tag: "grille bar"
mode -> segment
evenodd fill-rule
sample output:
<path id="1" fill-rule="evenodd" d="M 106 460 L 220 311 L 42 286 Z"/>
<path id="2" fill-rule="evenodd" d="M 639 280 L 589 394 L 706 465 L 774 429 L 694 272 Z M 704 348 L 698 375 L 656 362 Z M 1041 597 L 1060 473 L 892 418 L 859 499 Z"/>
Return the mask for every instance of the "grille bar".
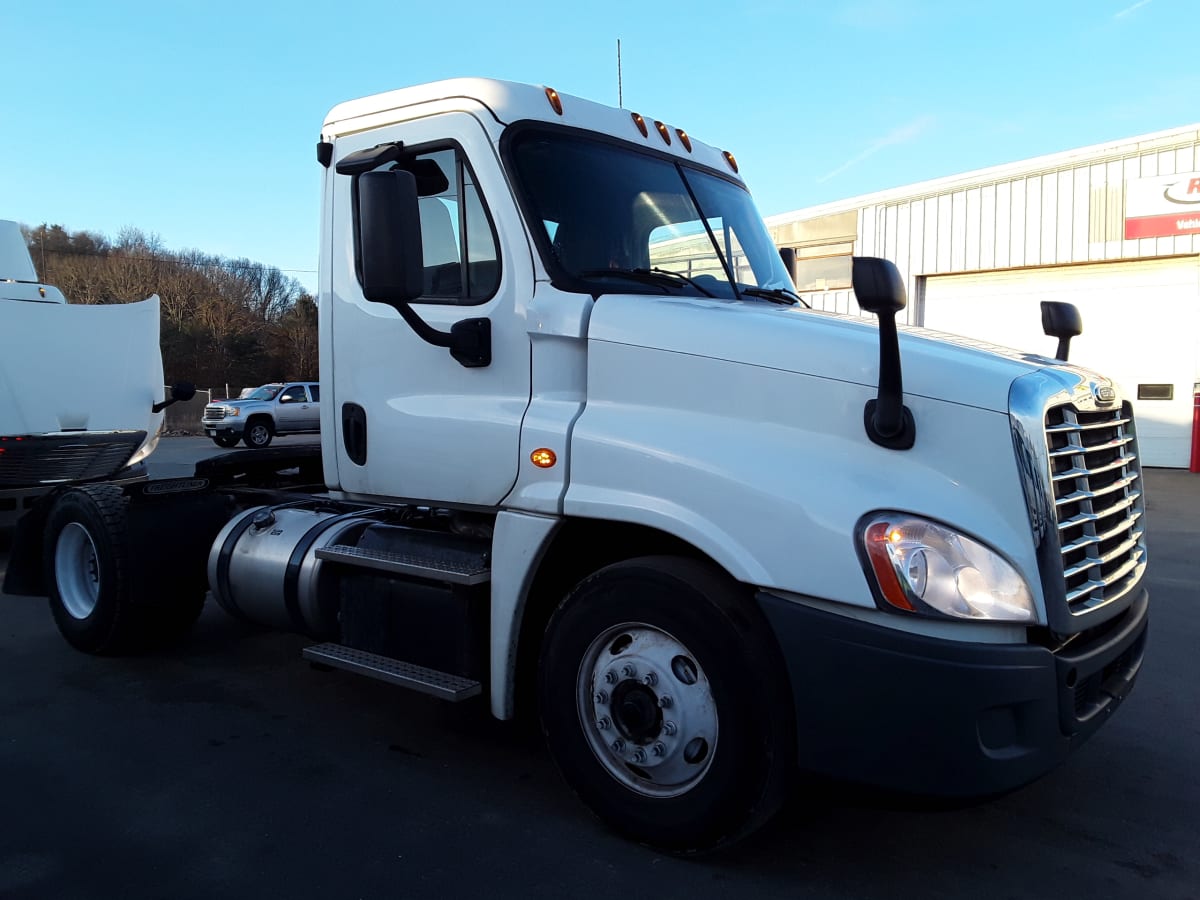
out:
<path id="1" fill-rule="evenodd" d="M 1046 414 L 1045 429 L 1061 552 L 1064 593 L 1069 612 L 1077 614 L 1115 600 L 1132 588 L 1145 560 L 1142 495 L 1131 406 L 1093 412 L 1070 404 L 1051 408 Z"/>

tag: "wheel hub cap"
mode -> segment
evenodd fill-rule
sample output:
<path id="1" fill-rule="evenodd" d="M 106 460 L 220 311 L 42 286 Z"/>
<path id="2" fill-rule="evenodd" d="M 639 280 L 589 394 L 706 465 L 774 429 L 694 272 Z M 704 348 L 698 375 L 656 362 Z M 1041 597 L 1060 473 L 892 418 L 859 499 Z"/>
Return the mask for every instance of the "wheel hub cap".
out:
<path id="1" fill-rule="evenodd" d="M 700 782 L 711 764 L 717 746 L 718 716 L 709 680 L 687 647 L 667 632 L 650 625 L 629 623 L 607 630 L 593 641 L 582 659 L 577 681 L 577 704 L 581 723 L 592 751 L 609 774 L 626 787 L 649 797 L 671 797 L 683 794 Z"/>

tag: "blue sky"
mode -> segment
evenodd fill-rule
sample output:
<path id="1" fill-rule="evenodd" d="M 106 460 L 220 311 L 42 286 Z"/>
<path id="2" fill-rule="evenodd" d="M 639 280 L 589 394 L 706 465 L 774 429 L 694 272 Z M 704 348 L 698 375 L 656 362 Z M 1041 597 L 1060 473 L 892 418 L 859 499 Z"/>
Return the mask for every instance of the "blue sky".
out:
<path id="1" fill-rule="evenodd" d="M 325 112 L 342 100 L 441 78 L 485 76 L 535 83 L 617 105 L 616 40 L 621 38 L 625 106 L 685 129 L 700 139 L 733 152 L 764 216 L 889 187 L 1197 122 L 1200 74 L 1195 67 L 1195 0 L 1008 0 L 865 0 L 824 3 L 789 0 L 570 3 L 482 2 L 309 4 L 250 0 L 112 0 L 108 3 L 10 0 L 0 13 L 8 66 L 0 96 L 0 217 L 115 235 L 127 225 L 158 235 L 169 249 L 195 249 L 272 264 L 315 287 L 320 178 L 314 148 Z"/>

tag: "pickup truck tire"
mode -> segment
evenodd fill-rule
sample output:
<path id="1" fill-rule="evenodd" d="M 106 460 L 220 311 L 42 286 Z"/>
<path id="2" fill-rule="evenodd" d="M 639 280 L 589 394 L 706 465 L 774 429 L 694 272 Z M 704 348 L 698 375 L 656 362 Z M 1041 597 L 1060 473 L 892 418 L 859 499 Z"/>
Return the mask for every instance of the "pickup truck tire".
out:
<path id="1" fill-rule="evenodd" d="M 240 435 L 228 434 L 226 435 L 215 435 L 212 439 L 217 446 L 228 449 L 237 446 L 241 439 Z"/>
<path id="2" fill-rule="evenodd" d="M 265 416 L 254 416 L 246 424 L 243 436 L 243 441 L 248 448 L 255 449 L 265 449 L 271 442 L 274 435 L 274 429 L 270 419 Z"/>
<path id="3" fill-rule="evenodd" d="M 128 497 L 115 485 L 101 484 L 76 487 L 59 496 L 47 518 L 43 547 L 44 575 L 52 614 L 61 634 L 74 648 L 91 654 L 108 655 L 139 652 L 176 642 L 188 632 L 201 612 L 206 593 L 201 586 L 181 587 L 168 598 L 149 596 L 148 584 L 140 584 L 135 569 L 138 563 L 127 536 Z"/>
<path id="4" fill-rule="evenodd" d="M 795 741 L 791 699 L 781 655 L 766 622 L 747 591 L 710 563 L 678 557 L 646 557 L 610 565 L 583 580 L 558 607 L 547 628 L 538 674 L 540 718 L 550 751 L 564 778 L 604 823 L 627 837 L 670 853 L 693 854 L 727 847 L 760 827 L 781 805 L 793 765 Z"/>

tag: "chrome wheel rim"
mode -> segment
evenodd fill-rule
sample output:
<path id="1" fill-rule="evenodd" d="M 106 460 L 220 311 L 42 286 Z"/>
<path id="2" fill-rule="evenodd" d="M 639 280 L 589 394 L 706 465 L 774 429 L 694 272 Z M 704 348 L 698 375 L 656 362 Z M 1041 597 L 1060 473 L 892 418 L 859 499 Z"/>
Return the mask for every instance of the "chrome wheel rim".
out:
<path id="1" fill-rule="evenodd" d="M 71 522 L 66 525 L 60 533 L 56 542 L 54 568 L 57 587 L 64 608 L 75 619 L 86 619 L 96 608 L 100 591 L 100 570 L 99 559 L 93 539 L 87 529 L 79 523 Z"/>
<path id="2" fill-rule="evenodd" d="M 581 725 L 591 749 L 607 773 L 624 786 L 646 797 L 664 798 L 680 796 L 698 784 L 710 768 L 718 743 L 718 713 L 708 678 L 686 646 L 670 634 L 651 625 L 628 623 L 607 629 L 590 644 L 582 660 L 577 677 L 577 708 Z"/>
<path id="3" fill-rule="evenodd" d="M 252 443 L 257 444 L 262 444 L 268 439 L 269 435 L 268 429 L 263 425 L 256 425 L 251 428 L 250 434 Z"/>

